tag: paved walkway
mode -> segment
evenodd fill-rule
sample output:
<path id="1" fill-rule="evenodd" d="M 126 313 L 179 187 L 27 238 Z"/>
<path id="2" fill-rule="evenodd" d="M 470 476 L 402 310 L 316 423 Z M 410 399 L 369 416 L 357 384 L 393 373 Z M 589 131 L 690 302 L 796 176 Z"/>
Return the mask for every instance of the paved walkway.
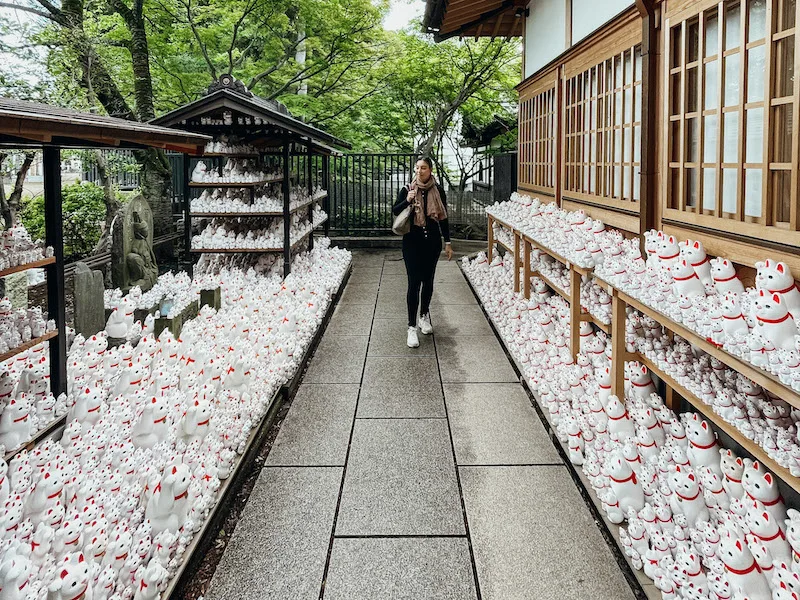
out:
<path id="1" fill-rule="evenodd" d="M 431 599 L 537 600 L 595 598 L 610 600 L 634 598 L 628 585 L 455 262 L 439 264 L 432 310 L 435 336 L 422 336 L 419 350 L 405 347 L 405 271 L 398 252 L 354 252 L 354 272 L 302 383 L 213 580 L 208 597 L 213 600 L 256 599 L 348 600 Z"/>

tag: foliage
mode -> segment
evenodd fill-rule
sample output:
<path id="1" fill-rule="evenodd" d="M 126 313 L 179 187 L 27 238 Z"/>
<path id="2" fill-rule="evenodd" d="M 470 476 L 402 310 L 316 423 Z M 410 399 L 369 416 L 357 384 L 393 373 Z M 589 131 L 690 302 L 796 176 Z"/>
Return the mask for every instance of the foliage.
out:
<path id="1" fill-rule="evenodd" d="M 70 262 L 91 255 L 101 235 L 105 214 L 105 205 L 102 187 L 85 182 L 66 186 L 62 190 L 64 247 L 65 261 Z M 38 195 L 24 201 L 20 217 L 33 239 L 45 239 L 44 208 L 44 196 Z"/>

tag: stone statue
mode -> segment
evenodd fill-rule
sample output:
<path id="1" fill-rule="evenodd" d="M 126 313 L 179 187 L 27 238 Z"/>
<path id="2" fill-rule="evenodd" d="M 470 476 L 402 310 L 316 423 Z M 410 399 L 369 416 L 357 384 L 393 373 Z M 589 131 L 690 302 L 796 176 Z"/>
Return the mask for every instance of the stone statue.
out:
<path id="1" fill-rule="evenodd" d="M 143 292 L 152 288 L 158 278 L 158 268 L 153 249 L 153 234 L 152 213 L 147 202 L 140 194 L 127 203 L 114 220 L 112 224 L 112 284 L 126 293 L 133 286 L 140 286 Z"/>
<path id="2" fill-rule="evenodd" d="M 144 291 L 151 289 L 158 278 L 158 268 L 152 246 L 148 239 L 148 225 L 142 221 L 138 212 L 133 212 L 133 240 L 131 244 L 131 250 L 126 256 L 126 263 L 129 279 L 129 287 L 139 286 Z"/>

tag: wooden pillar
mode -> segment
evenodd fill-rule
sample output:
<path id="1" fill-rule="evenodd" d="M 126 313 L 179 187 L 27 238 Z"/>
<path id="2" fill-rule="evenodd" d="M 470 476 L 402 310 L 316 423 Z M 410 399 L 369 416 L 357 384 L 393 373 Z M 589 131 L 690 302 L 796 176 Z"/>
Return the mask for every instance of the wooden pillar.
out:
<path id="1" fill-rule="evenodd" d="M 284 277 L 289 275 L 291 271 L 291 245 L 289 237 L 290 233 L 290 149 L 291 141 L 285 138 L 283 146 L 283 178 L 282 187 L 284 203 L 283 210 L 284 245 L 283 249 L 284 265 Z"/>
<path id="2" fill-rule="evenodd" d="M 627 352 L 625 340 L 626 322 L 626 304 L 619 296 L 615 289 L 612 295 L 612 312 L 611 335 L 612 350 L 611 373 L 611 388 L 612 394 L 617 396 L 620 400 L 624 401 L 624 391 L 625 361 L 627 357 Z"/>
<path id="3" fill-rule="evenodd" d="M 313 156 L 312 143 L 310 137 L 307 146 L 307 189 L 310 198 L 313 194 L 313 163 L 312 165 Z M 312 227 L 312 228 L 309 238 L 308 250 L 312 250 L 314 246 L 313 217 L 313 213 L 314 203 L 312 202 L 308 207 L 308 217 Z"/>
<path id="4" fill-rule="evenodd" d="M 524 278 L 523 287 L 523 294 L 526 299 L 530 299 L 531 295 L 531 279 L 532 275 L 531 264 L 531 257 L 532 249 L 531 244 L 527 239 L 523 238 L 523 248 L 524 246 L 523 259 L 524 264 L 523 267 Z"/>
<path id="5" fill-rule="evenodd" d="M 322 160 L 322 177 L 323 187 L 326 192 L 326 195 L 323 201 L 323 208 L 328 216 L 324 226 L 325 237 L 329 236 L 330 223 L 332 218 L 331 209 L 330 170 L 330 155 L 323 155 Z"/>
<path id="6" fill-rule="evenodd" d="M 491 215 L 487 215 L 487 228 L 488 246 L 487 257 L 490 264 L 493 259 L 493 253 L 494 239 L 493 226 L 494 220 Z"/>
<path id="7" fill-rule="evenodd" d="M 569 266 L 570 278 L 570 350 L 574 359 L 580 351 L 580 333 L 581 311 L 580 294 L 581 274 L 571 265 Z"/>
<path id="8" fill-rule="evenodd" d="M 655 213 L 658 200 L 656 186 L 656 150 L 657 128 L 656 124 L 658 83 L 657 77 L 658 44 L 654 0 L 637 0 L 636 3 L 642 17 L 642 113 L 641 118 L 640 195 L 640 234 L 656 227 Z M 645 255 L 644 238 L 640 239 L 642 254 Z"/>
<path id="9" fill-rule="evenodd" d="M 193 258 L 191 252 L 191 188 L 189 187 L 190 179 L 190 156 L 184 152 L 182 164 L 182 186 L 184 219 L 184 250 L 186 254 L 185 261 L 189 276 L 192 277 L 193 273 Z"/>
<path id="10" fill-rule="evenodd" d="M 43 152 L 43 168 L 45 228 L 45 243 L 54 249 L 55 262 L 46 266 L 47 288 L 47 308 L 48 318 L 56 320 L 57 336 L 49 341 L 50 378 L 51 390 L 54 396 L 66 392 L 67 376 L 66 368 L 67 360 L 66 335 L 64 261 L 60 148 L 45 145 Z"/>
<path id="11" fill-rule="evenodd" d="M 521 259 L 520 242 L 521 234 L 516 230 L 511 230 L 514 238 L 514 293 L 520 293 L 520 273 Z"/>

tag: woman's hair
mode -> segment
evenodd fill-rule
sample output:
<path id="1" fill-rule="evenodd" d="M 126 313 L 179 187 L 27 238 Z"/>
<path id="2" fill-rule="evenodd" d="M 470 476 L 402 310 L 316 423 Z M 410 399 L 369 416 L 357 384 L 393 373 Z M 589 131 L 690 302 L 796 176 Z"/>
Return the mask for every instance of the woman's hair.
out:
<path id="1" fill-rule="evenodd" d="M 419 156 L 415 162 L 423 161 L 424 162 L 428 165 L 431 170 L 433 169 L 433 164 L 432 159 L 426 156 Z"/>

